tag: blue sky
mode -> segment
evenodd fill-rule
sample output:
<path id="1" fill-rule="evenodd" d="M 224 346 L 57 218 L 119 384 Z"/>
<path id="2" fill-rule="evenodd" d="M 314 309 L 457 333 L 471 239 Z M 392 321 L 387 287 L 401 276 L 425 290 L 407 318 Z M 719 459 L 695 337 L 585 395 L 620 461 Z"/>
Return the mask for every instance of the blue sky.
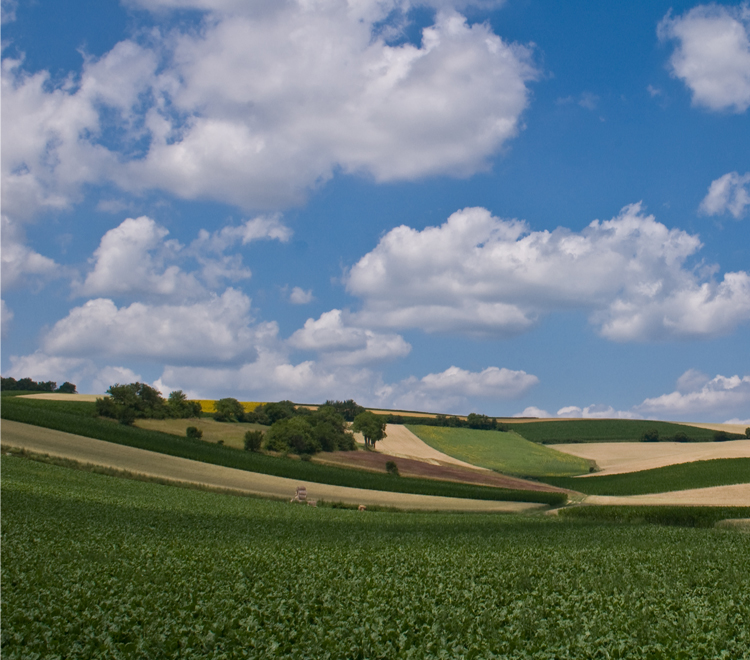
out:
<path id="1" fill-rule="evenodd" d="M 77 383 L 79 391 L 99 393 L 115 382 L 143 381 L 198 396 L 307 402 L 352 398 L 365 405 L 459 413 L 628 417 L 750 423 L 750 11 L 746 3 L 632 2 L 628 3 L 462 0 L 131 0 L 109 3 L 75 0 L 2 1 L 2 374 Z"/>

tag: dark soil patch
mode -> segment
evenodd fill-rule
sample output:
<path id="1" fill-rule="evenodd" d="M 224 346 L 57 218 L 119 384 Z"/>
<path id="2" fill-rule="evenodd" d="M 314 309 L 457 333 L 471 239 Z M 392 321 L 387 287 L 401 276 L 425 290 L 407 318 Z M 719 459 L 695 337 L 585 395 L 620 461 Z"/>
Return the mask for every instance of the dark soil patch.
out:
<path id="1" fill-rule="evenodd" d="M 316 455 L 312 462 L 386 473 L 386 462 L 393 461 L 397 464 L 400 476 L 414 477 L 489 486 L 515 490 L 526 490 L 552 492 L 559 492 L 563 490 L 544 483 L 507 476 L 488 470 L 476 470 L 455 465 L 443 464 L 437 465 L 413 459 L 408 459 L 370 451 L 353 451 L 349 452 L 334 452 Z"/>

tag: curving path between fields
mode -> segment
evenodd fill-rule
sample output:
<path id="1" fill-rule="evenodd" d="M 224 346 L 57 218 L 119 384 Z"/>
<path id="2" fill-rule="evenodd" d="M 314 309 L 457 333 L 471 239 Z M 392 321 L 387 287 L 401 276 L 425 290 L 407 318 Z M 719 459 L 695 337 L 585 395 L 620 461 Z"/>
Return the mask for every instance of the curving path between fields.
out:
<path id="1" fill-rule="evenodd" d="M 323 484 L 267 475 L 199 462 L 21 423 L 3 420 L 0 429 L 2 446 L 73 460 L 81 463 L 120 470 L 176 484 L 198 485 L 206 488 L 279 499 L 291 499 L 297 486 L 306 486 L 309 499 L 419 510 L 514 513 L 548 509 L 544 504 L 517 502 L 500 502 L 369 490 Z"/>

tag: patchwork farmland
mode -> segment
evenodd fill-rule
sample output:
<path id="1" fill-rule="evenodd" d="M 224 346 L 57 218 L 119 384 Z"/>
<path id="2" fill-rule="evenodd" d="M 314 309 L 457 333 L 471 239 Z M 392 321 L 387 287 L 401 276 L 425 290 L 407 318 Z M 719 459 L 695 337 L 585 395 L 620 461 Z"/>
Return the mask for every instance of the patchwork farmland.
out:
<path id="1" fill-rule="evenodd" d="M 204 440 L 185 439 L 185 424 L 138 429 L 95 417 L 90 401 L 48 401 L 3 397 L 2 657 L 418 657 L 604 657 L 657 658 L 750 657 L 748 572 L 750 547 L 744 521 L 750 518 L 750 457 L 745 454 L 746 439 L 711 443 L 632 443 L 632 457 L 625 442 L 545 446 L 523 435 L 523 424 L 513 425 L 514 432 L 387 426 L 388 440 L 371 451 L 321 453 L 310 460 L 246 451 L 229 437 L 258 425 L 195 420 L 204 430 Z M 336 487 L 339 496 L 317 497 L 317 507 L 289 505 L 294 484 L 305 483 L 310 497 Z M 690 492 L 702 494 L 701 507 L 674 506 Z M 182 478 L 156 473 L 176 461 L 183 466 Z M 736 489 L 716 507 L 709 493 Z M 664 465 L 636 464 L 638 450 Z M 278 490 L 259 491 L 242 485 L 264 481 Z M 660 506 L 647 506 L 644 497 L 661 497 Z M 94 454 L 76 454 L 77 447 L 96 447 Z M 387 463 L 396 463 L 401 476 L 387 473 Z M 607 471 L 618 465 L 633 468 L 619 474 Z M 351 510 L 368 497 L 366 511 Z M 222 481 L 231 472 L 240 482 Z M 142 463 L 125 464 L 126 454 Z"/>

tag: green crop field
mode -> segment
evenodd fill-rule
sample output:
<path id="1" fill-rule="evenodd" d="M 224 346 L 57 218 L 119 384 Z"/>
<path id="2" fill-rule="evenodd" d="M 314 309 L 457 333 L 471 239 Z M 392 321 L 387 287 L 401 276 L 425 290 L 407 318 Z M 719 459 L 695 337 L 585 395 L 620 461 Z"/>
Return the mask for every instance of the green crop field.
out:
<path id="1" fill-rule="evenodd" d="M 658 431 L 661 440 L 672 440 L 677 433 L 685 433 L 688 441 L 714 441 L 714 431 L 685 425 L 666 422 L 639 420 L 568 420 L 516 423 L 511 425 L 514 430 L 528 440 L 545 444 L 640 441 L 642 434 L 653 429 Z"/>
<path id="2" fill-rule="evenodd" d="M 314 508 L 186 490 L 87 473 L 5 456 L 2 460 L 2 657 L 6 660 L 37 658 L 97 659 L 102 658 L 483 658 L 682 658 L 750 658 L 750 544 L 745 532 L 505 515 L 376 513 Z"/>
<path id="3" fill-rule="evenodd" d="M 249 430 L 257 430 L 266 431 L 270 427 L 252 423 L 236 423 L 218 422 L 211 418 L 204 417 L 199 419 L 192 418 L 184 419 L 136 419 L 135 426 L 141 428 L 184 437 L 188 427 L 193 426 L 201 430 L 203 434 L 202 439 L 205 442 L 223 443 L 227 446 L 237 449 L 244 449 L 244 435 Z"/>
<path id="4" fill-rule="evenodd" d="M 581 478 L 544 478 L 544 482 L 591 495 L 612 495 L 617 496 L 645 494 L 746 483 L 750 483 L 750 458 L 737 458 L 735 459 L 717 459 L 672 465 L 654 469 L 630 473 L 596 476 Z"/>
<path id="5" fill-rule="evenodd" d="M 123 425 L 95 416 L 94 403 L 62 402 L 4 397 L 2 401 L 2 418 L 45 427 L 156 452 L 233 468 L 314 482 L 377 490 L 490 500 L 538 502 L 553 505 L 564 504 L 566 497 L 565 493 L 512 490 L 461 483 L 404 477 L 395 478 L 390 475 L 323 465 L 239 450 L 231 447 Z"/>
<path id="6" fill-rule="evenodd" d="M 553 449 L 528 441 L 516 433 L 418 425 L 408 425 L 409 429 L 427 444 L 440 451 L 451 456 L 478 466 L 489 468 L 506 474 L 531 477 L 562 476 L 588 473 L 590 464 L 587 460 L 559 452 Z"/>

